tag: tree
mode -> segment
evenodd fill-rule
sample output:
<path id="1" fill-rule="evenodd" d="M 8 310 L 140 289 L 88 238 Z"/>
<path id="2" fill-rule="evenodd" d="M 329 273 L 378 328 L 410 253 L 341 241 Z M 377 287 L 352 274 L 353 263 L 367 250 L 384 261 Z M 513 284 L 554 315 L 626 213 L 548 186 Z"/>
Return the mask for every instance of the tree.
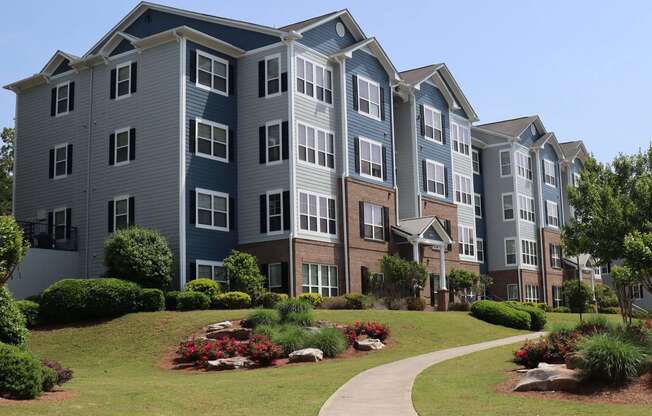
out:
<path id="1" fill-rule="evenodd" d="M 637 284 L 637 278 L 634 271 L 630 268 L 626 266 L 622 267 L 616 266 L 611 269 L 611 277 L 617 294 L 623 320 L 626 325 L 630 325 L 632 320 L 632 311 L 633 303 L 632 288 L 634 284 Z"/>
<path id="2" fill-rule="evenodd" d="M 0 216 L 0 286 L 3 286 L 12 274 L 15 268 L 21 261 L 24 257 L 29 247 L 28 242 L 24 239 L 22 230 L 15 220 L 13 216 Z"/>
<path id="3" fill-rule="evenodd" d="M 424 286 L 428 278 L 428 272 L 426 268 L 423 264 L 413 261 L 403 259 L 395 255 L 385 255 L 381 260 L 380 265 L 384 277 L 382 290 L 385 296 L 395 299 L 410 296 L 415 296 Z"/>
<path id="4" fill-rule="evenodd" d="M 449 290 L 456 295 L 461 298 L 464 303 L 468 302 L 466 295 L 469 290 L 477 287 L 479 280 L 479 276 L 472 272 L 454 267 L 450 272 L 448 277 L 449 281 Z"/>
<path id="5" fill-rule="evenodd" d="M 582 319 L 582 314 L 591 298 L 591 290 L 589 286 L 579 280 L 572 279 L 565 282 L 564 281 L 563 290 L 564 295 L 567 300 L 571 312 L 578 313 L 580 314 L 580 322 Z"/>
<path id="6" fill-rule="evenodd" d="M 624 257 L 626 265 L 638 275 L 636 279 L 638 283 L 643 284 L 648 290 L 652 292 L 652 232 L 645 232 L 635 231 L 625 236 L 624 247 L 625 253 Z"/>
<path id="7" fill-rule="evenodd" d="M 248 294 L 254 299 L 261 295 L 264 290 L 264 278 L 257 263 L 256 257 L 248 253 L 232 250 L 228 257 L 224 261 L 224 266 L 227 271 L 230 291 L 240 291 Z"/>
<path id="8" fill-rule="evenodd" d="M 598 284 L 595 288 L 595 295 L 598 308 L 600 309 L 619 306 L 618 297 L 614 291 L 611 287 L 605 284 Z"/>
<path id="9" fill-rule="evenodd" d="M 493 285 L 494 280 L 490 275 L 482 274 L 479 276 L 478 283 L 477 296 L 478 298 L 483 299 L 487 297 L 487 293 L 488 289 L 491 285 Z"/>
<path id="10" fill-rule="evenodd" d="M 0 134 L 0 215 L 10 215 L 12 210 L 13 176 L 14 155 L 15 137 L 15 132 L 13 128 L 4 128 Z"/>

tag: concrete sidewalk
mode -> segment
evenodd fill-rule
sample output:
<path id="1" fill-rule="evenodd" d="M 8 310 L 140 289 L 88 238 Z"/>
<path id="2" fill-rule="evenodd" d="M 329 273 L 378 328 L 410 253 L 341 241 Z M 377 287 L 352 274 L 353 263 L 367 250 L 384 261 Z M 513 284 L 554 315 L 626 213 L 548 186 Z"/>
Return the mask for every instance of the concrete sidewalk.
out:
<path id="1" fill-rule="evenodd" d="M 367 414 L 377 416 L 418 416 L 413 406 L 411 395 L 413 383 L 419 373 L 431 366 L 449 359 L 459 357 L 470 353 L 515 343 L 542 336 L 544 332 L 538 332 L 453 348 L 437 351 L 405 359 L 369 369 L 355 376 L 337 390 L 325 403 L 319 412 L 319 416 L 351 416 Z"/>

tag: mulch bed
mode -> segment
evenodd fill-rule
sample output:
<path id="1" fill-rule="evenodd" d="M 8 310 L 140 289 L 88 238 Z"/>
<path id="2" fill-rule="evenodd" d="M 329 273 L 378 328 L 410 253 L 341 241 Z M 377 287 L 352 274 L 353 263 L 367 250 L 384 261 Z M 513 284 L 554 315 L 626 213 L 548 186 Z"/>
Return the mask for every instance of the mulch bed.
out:
<path id="1" fill-rule="evenodd" d="M 28 400 L 17 400 L 2 398 L 0 398 L 0 406 L 7 405 L 24 405 L 35 404 L 45 402 L 54 402 L 61 401 L 74 398 L 79 396 L 79 391 L 75 390 L 68 390 L 56 389 L 52 391 L 44 393 L 40 396 L 34 399 Z"/>
<path id="2" fill-rule="evenodd" d="M 507 371 L 508 379 L 496 386 L 496 391 L 502 394 L 523 396 L 544 399 L 560 400 L 593 403 L 620 404 L 637 404 L 648 405 L 652 404 L 652 373 L 645 374 L 626 385 L 620 387 L 593 384 L 581 386 L 579 390 L 575 392 L 555 391 L 540 391 L 514 392 L 513 389 L 523 375 L 514 371 Z"/>

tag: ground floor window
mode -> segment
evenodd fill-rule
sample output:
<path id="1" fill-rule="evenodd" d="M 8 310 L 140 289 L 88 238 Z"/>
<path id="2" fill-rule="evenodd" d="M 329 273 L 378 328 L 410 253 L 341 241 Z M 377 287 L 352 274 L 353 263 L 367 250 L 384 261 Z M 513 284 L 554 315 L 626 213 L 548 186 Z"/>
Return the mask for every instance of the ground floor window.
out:
<path id="1" fill-rule="evenodd" d="M 539 289 L 538 285 L 526 285 L 525 288 L 525 302 L 535 302 L 535 303 L 539 301 Z"/>
<path id="2" fill-rule="evenodd" d="M 324 296 L 338 296 L 338 274 L 337 267 L 333 265 L 307 264 L 302 264 L 302 291 L 305 293 L 318 293 Z"/>
<path id="3" fill-rule="evenodd" d="M 484 240 L 482 239 L 478 239 L 476 240 L 477 254 L 477 261 L 481 263 L 484 263 L 485 259 Z"/>
<path id="4" fill-rule="evenodd" d="M 203 260 L 196 260 L 196 279 L 204 278 L 213 280 L 224 285 L 228 284 L 228 279 L 226 270 L 224 267 L 222 262 L 209 261 Z"/>
<path id="5" fill-rule="evenodd" d="M 643 299 L 644 295 L 644 290 L 643 285 L 639 284 L 637 285 L 633 285 L 632 288 L 632 299 L 638 300 Z"/>
<path id="6" fill-rule="evenodd" d="M 552 286 L 553 306 L 553 307 L 557 308 L 563 306 L 563 294 L 562 287 L 560 286 Z"/>
<path id="7" fill-rule="evenodd" d="M 523 264 L 533 266 L 538 266 L 537 248 L 537 244 L 535 241 L 522 239 L 521 241 L 522 245 L 522 260 Z"/>
<path id="8" fill-rule="evenodd" d="M 519 291 L 518 284 L 508 284 L 507 287 L 507 299 L 510 300 L 519 300 Z"/>
<path id="9" fill-rule="evenodd" d="M 268 265 L 268 281 L 269 289 L 278 288 L 282 287 L 282 263 L 273 263 Z"/>

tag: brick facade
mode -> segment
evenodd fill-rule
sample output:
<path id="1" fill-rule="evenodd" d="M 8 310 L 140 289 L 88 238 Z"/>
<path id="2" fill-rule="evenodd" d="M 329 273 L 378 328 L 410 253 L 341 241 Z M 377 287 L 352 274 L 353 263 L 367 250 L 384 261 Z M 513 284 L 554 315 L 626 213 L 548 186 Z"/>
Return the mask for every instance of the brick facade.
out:
<path id="1" fill-rule="evenodd" d="M 552 290 L 553 286 L 563 286 L 564 272 L 562 268 L 556 268 L 552 266 L 551 257 L 550 245 L 561 245 L 561 234 L 557 231 L 553 231 L 546 229 L 542 229 L 542 238 L 541 238 L 544 256 L 543 263 L 546 279 L 546 297 L 548 305 L 553 306 L 553 295 Z"/>
<path id="2" fill-rule="evenodd" d="M 338 272 L 338 291 L 340 295 L 346 292 L 346 282 L 344 261 L 343 246 L 341 243 L 334 243 L 303 239 L 296 239 L 293 241 L 294 263 L 294 296 L 303 293 L 302 286 L 303 279 L 302 264 L 336 265 Z"/>

